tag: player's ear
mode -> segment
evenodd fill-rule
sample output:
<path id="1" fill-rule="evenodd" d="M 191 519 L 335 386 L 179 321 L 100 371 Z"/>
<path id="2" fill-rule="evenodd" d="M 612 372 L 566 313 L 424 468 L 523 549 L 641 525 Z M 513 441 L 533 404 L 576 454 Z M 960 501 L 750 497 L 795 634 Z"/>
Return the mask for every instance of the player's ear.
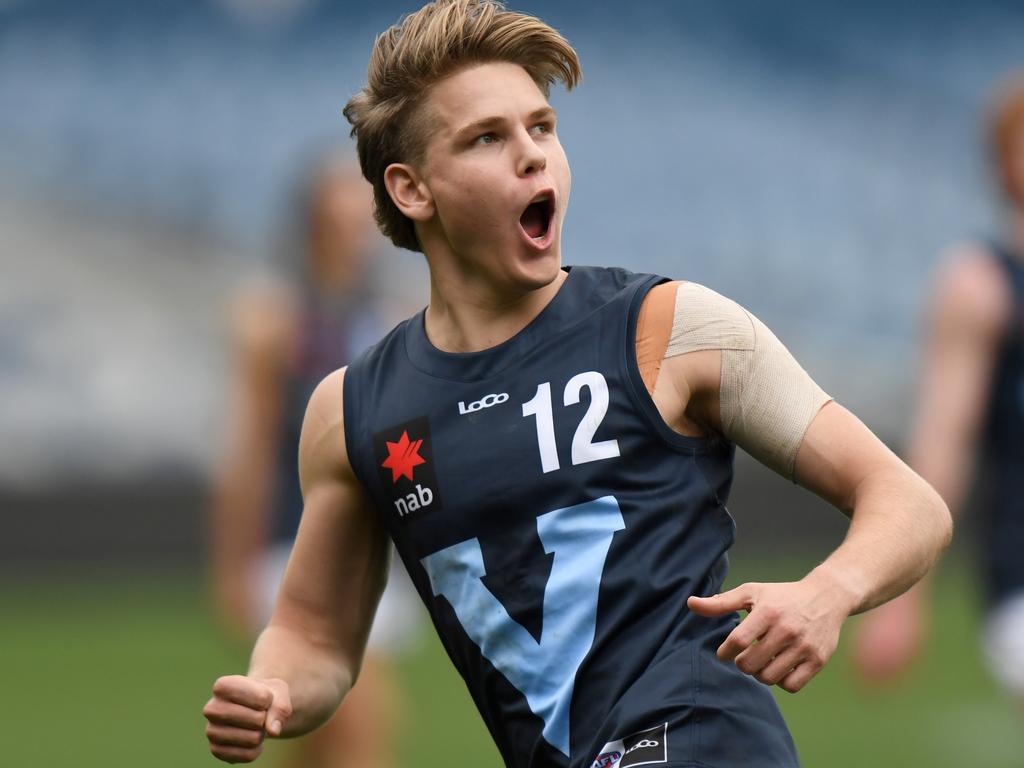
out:
<path id="1" fill-rule="evenodd" d="M 386 168 L 384 175 L 385 186 L 393 202 L 404 215 L 415 222 L 425 222 L 433 217 L 435 210 L 433 198 L 422 178 L 412 166 L 400 163 L 393 163 Z"/>

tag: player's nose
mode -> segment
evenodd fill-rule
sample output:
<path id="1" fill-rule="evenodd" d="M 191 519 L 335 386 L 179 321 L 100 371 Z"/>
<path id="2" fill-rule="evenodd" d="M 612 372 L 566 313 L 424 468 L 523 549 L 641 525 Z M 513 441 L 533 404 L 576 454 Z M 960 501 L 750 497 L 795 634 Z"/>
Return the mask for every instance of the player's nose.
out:
<path id="1" fill-rule="evenodd" d="M 517 173 L 521 176 L 528 176 L 545 170 L 547 162 L 547 156 L 543 149 L 528 131 L 522 130 L 517 143 L 520 147 L 517 163 Z"/>

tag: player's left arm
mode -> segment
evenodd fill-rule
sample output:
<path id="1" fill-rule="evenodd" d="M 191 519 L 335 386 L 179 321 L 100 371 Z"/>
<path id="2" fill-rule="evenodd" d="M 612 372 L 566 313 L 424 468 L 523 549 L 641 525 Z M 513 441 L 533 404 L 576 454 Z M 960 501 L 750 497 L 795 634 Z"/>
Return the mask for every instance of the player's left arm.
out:
<path id="1" fill-rule="evenodd" d="M 865 611 L 903 592 L 926 573 L 951 538 L 952 526 L 948 509 L 937 493 L 893 453 L 852 413 L 826 397 L 769 329 L 737 306 L 714 293 L 708 311 L 731 315 L 734 331 L 727 349 L 701 349 L 664 362 L 677 389 L 685 391 L 687 420 L 723 433 L 754 456 L 831 503 L 852 518 L 846 539 L 828 558 L 800 581 L 788 583 L 748 583 L 711 598 L 690 597 L 689 605 L 697 614 L 718 615 L 741 609 L 749 613 L 720 646 L 719 656 L 765 683 L 776 684 L 790 692 L 798 691 L 821 669 L 835 651 L 841 627 L 847 616 Z"/>
<path id="2" fill-rule="evenodd" d="M 775 684 L 792 693 L 801 689 L 828 661 L 837 647 L 841 626 L 848 616 L 870 609 L 902 593 L 926 573 L 950 539 L 952 529 L 948 511 L 936 492 L 892 453 L 860 420 L 841 406 L 831 401 L 817 413 L 796 456 L 796 479 L 852 517 L 844 542 L 823 562 L 797 583 L 748 583 L 711 598 L 691 598 L 690 607 L 700 613 L 714 614 L 741 609 L 750 612 L 719 648 L 719 658 L 734 661 L 740 669 L 767 684 Z"/>

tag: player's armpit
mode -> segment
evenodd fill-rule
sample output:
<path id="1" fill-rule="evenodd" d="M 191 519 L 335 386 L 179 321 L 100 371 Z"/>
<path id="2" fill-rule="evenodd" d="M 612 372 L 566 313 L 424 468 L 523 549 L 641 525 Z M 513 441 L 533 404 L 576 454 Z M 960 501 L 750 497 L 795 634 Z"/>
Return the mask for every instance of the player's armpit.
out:
<path id="1" fill-rule="evenodd" d="M 390 550 L 385 533 L 370 502 L 352 470 L 347 457 L 343 421 L 343 369 L 327 377 L 314 392 L 305 417 L 300 445 L 300 473 L 304 502 L 303 516 L 272 619 L 254 650 L 250 676 L 287 680 L 295 712 L 286 725 L 286 736 L 307 731 L 327 718 L 356 680 L 373 617 L 386 580 Z"/>

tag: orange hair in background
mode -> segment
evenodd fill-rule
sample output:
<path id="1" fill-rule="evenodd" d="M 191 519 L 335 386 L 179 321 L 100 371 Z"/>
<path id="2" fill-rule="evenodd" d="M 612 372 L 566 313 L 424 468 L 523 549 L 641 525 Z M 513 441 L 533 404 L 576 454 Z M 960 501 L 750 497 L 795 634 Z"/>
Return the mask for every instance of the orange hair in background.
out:
<path id="1" fill-rule="evenodd" d="M 994 167 L 1005 194 L 1014 205 L 1024 208 L 1024 157 L 1019 157 L 1024 151 L 1024 71 L 1011 76 L 999 90 L 989 119 L 989 135 L 990 149 Z"/>

